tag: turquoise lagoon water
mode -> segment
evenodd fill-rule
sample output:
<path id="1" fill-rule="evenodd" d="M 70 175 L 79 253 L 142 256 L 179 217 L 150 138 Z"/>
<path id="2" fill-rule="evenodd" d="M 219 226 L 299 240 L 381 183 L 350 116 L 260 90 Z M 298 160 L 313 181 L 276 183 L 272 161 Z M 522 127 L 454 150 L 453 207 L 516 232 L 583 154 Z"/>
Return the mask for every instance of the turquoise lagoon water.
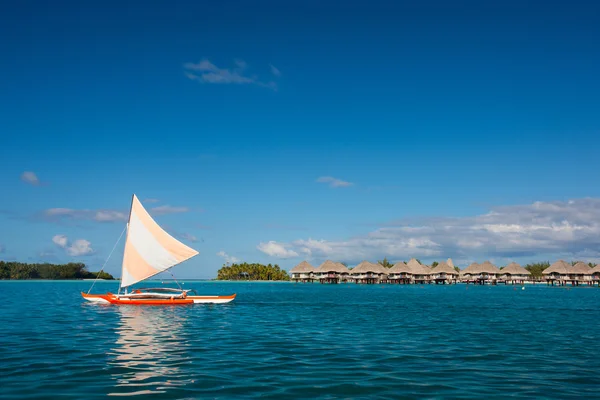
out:
<path id="1" fill-rule="evenodd" d="M 186 282 L 186 287 L 193 287 L 205 294 L 239 294 L 231 304 L 166 307 L 106 306 L 85 303 L 78 292 L 89 288 L 90 282 L 0 282 L 0 399 L 51 398 L 104 398 L 110 395 L 143 398 L 370 398 L 565 398 L 598 397 L 600 362 L 600 288 L 564 288 L 527 285 L 526 290 L 509 286 L 379 286 L 260 283 Z M 102 292 L 115 290 L 116 283 L 100 282 L 94 289 Z"/>

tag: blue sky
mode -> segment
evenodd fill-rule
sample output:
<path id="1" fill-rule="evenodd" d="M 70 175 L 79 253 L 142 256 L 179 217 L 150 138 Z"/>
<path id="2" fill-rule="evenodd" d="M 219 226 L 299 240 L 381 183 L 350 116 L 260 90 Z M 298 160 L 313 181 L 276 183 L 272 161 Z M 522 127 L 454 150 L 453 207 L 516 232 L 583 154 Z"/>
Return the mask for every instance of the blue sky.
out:
<path id="1" fill-rule="evenodd" d="M 172 272 L 181 277 L 213 277 L 225 259 L 278 264 L 288 269 L 305 258 L 316 265 L 329 258 L 354 264 L 364 259 L 406 260 L 413 256 L 428 262 L 453 257 L 457 264 L 490 259 L 500 264 L 561 257 L 600 261 L 600 192 L 597 155 L 600 148 L 600 49 L 599 6 L 591 2 L 461 2 L 461 6 L 440 2 L 328 2 L 162 2 L 63 2 L 59 5 L 28 1 L 0 6 L 3 87 L 0 92 L 2 141 L 0 148 L 0 258 L 27 261 L 85 261 L 93 271 L 103 263 L 124 226 L 132 192 L 142 199 L 162 226 L 201 253 Z M 120 276 L 121 243 L 105 269 Z"/>

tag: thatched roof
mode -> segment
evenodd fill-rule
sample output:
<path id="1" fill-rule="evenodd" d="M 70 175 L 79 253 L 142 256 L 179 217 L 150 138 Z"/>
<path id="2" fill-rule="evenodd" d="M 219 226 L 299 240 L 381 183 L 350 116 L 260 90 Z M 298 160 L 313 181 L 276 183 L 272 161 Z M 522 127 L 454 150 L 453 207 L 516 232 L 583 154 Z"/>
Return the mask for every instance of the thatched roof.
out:
<path id="1" fill-rule="evenodd" d="M 497 274 L 501 273 L 499 268 L 488 261 L 484 261 L 483 263 L 479 265 L 478 269 L 480 273 Z"/>
<path id="2" fill-rule="evenodd" d="M 369 262 L 369 261 L 364 260 L 351 270 L 351 274 L 370 273 L 368 272 L 375 273 L 383 273 L 383 268 L 381 265 Z"/>
<path id="3" fill-rule="evenodd" d="M 395 274 L 402 273 L 412 273 L 412 269 L 406 264 L 404 262 L 400 261 L 401 262 L 395 263 L 393 267 L 388 270 L 388 273 L 397 273 Z"/>
<path id="4" fill-rule="evenodd" d="M 444 273 L 452 275 L 458 275 L 458 273 L 455 269 L 451 267 L 445 262 L 441 262 L 435 267 L 431 270 L 431 273 L 434 274 Z"/>
<path id="5" fill-rule="evenodd" d="M 449 259 L 445 262 L 452 268 L 456 267 L 455 266 L 451 258 L 447 258 Z"/>
<path id="6" fill-rule="evenodd" d="M 297 265 L 290 270 L 290 273 L 304 273 L 313 272 L 317 269 L 310 264 L 306 261 L 303 261 Z"/>
<path id="7" fill-rule="evenodd" d="M 544 275 L 548 275 L 552 273 L 564 274 L 568 274 L 568 270 L 569 270 L 571 266 L 566 262 L 563 260 L 558 260 L 549 267 L 544 270 L 543 273 Z"/>
<path id="8" fill-rule="evenodd" d="M 342 271 L 346 273 L 348 273 L 350 272 L 349 268 L 345 266 L 345 265 L 340 262 L 337 262 L 334 264 L 338 265 L 341 270 Z"/>
<path id="9" fill-rule="evenodd" d="M 530 275 L 531 273 L 520 265 L 514 262 L 512 262 L 509 264 L 501 270 L 501 274 L 520 275 Z"/>
<path id="10" fill-rule="evenodd" d="M 349 271 L 344 265 L 340 263 L 336 263 L 330 260 L 327 260 L 324 262 L 317 268 L 316 272 L 331 272 L 344 273 L 348 273 Z"/>
<path id="11" fill-rule="evenodd" d="M 600 264 L 596 265 L 593 269 L 592 267 L 591 273 L 593 274 L 596 273 L 600 273 Z"/>
<path id="12" fill-rule="evenodd" d="M 478 264 L 474 262 L 474 263 L 471 264 L 466 268 L 459 273 L 463 275 L 468 274 L 474 275 L 479 274 L 479 264 Z"/>
<path id="13" fill-rule="evenodd" d="M 421 265 L 415 258 L 411 258 L 407 264 L 411 269 L 416 267 L 420 267 Z"/>
<path id="14" fill-rule="evenodd" d="M 592 269 L 588 265 L 583 262 L 577 262 L 575 265 L 571 266 L 568 270 L 569 274 L 584 275 L 591 275 L 592 273 Z"/>
<path id="15" fill-rule="evenodd" d="M 431 274 L 431 270 L 427 267 L 423 265 L 416 263 L 416 265 L 410 267 L 413 275 L 429 275 Z M 408 265 L 411 263 L 407 264 Z"/>

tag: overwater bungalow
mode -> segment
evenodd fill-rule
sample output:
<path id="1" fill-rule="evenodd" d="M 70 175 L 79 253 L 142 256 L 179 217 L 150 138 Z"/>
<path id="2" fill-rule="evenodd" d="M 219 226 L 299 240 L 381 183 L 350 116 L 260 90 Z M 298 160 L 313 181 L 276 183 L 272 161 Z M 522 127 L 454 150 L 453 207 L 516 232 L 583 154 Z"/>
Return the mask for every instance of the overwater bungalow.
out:
<path id="1" fill-rule="evenodd" d="M 565 285 L 568 278 L 568 272 L 570 268 L 570 264 L 562 260 L 558 260 L 549 267 L 545 269 L 542 273 L 548 285 Z"/>
<path id="2" fill-rule="evenodd" d="M 388 278 L 391 283 L 396 283 L 407 284 L 411 283 L 413 274 L 411 269 L 408 265 L 401 261 L 390 268 L 388 272 Z"/>
<path id="3" fill-rule="evenodd" d="M 384 276 L 383 268 L 380 264 L 372 263 L 368 261 L 364 260 L 351 270 L 350 274 L 355 283 L 359 283 L 372 284 L 379 283 Z"/>
<path id="4" fill-rule="evenodd" d="M 520 265 L 514 262 L 512 262 L 500 270 L 500 275 L 506 284 L 522 284 L 531 278 L 531 273 Z"/>
<path id="5" fill-rule="evenodd" d="M 599 284 L 600 286 L 600 263 L 590 270 L 591 276 L 592 284 Z"/>
<path id="6" fill-rule="evenodd" d="M 459 274 L 454 268 L 449 266 L 446 262 L 441 262 L 436 266 L 432 269 L 430 273 L 431 279 L 433 281 L 437 284 L 445 284 L 456 283 L 458 279 Z"/>
<path id="7" fill-rule="evenodd" d="M 302 262 L 298 264 L 290 270 L 291 280 L 295 282 L 302 282 L 304 283 L 309 282 L 313 282 L 315 279 L 315 275 L 316 268 L 306 261 L 302 261 Z"/>
<path id="8" fill-rule="evenodd" d="M 468 267 L 461 271 L 460 272 L 460 277 L 461 281 L 467 283 L 467 284 L 471 283 L 475 283 L 479 275 L 479 264 L 474 262 L 473 263 L 468 266 Z"/>
<path id="9" fill-rule="evenodd" d="M 477 283 L 482 284 L 495 284 L 498 282 L 498 278 L 500 274 L 500 269 L 489 261 L 485 261 L 478 266 L 479 275 L 477 279 Z"/>
<path id="10" fill-rule="evenodd" d="M 572 285 L 577 286 L 581 284 L 585 284 L 592 285 L 592 268 L 583 262 L 578 262 L 567 269 L 568 273 L 567 282 L 570 282 Z"/>
<path id="11" fill-rule="evenodd" d="M 316 270 L 315 274 L 320 283 L 337 283 L 341 282 L 346 281 L 349 274 L 349 271 L 343 264 L 334 262 L 330 260 L 326 260 Z"/>
<path id="12" fill-rule="evenodd" d="M 430 277 L 431 273 L 431 269 L 428 267 L 419 263 L 416 259 L 412 258 L 407 264 L 410 269 L 412 273 L 412 280 L 414 283 L 418 283 L 422 284 L 427 283 L 431 283 Z"/>

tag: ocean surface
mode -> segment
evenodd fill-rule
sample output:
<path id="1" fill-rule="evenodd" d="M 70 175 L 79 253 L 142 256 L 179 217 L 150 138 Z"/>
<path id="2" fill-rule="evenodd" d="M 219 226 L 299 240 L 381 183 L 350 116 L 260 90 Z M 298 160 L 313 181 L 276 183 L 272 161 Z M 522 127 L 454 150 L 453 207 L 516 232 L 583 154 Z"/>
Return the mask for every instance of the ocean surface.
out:
<path id="1" fill-rule="evenodd" d="M 79 291 L 87 291 L 92 282 L 0 282 L 0 399 L 92 399 L 113 396 L 170 399 L 216 398 L 487 398 L 598 398 L 600 394 L 600 289 L 585 287 L 505 286 L 332 285 L 255 282 L 184 282 L 184 287 L 197 289 L 200 294 L 238 294 L 235 302 L 219 305 L 165 306 L 116 306 L 85 303 Z M 116 291 L 117 282 L 98 282 L 93 292 Z"/>

